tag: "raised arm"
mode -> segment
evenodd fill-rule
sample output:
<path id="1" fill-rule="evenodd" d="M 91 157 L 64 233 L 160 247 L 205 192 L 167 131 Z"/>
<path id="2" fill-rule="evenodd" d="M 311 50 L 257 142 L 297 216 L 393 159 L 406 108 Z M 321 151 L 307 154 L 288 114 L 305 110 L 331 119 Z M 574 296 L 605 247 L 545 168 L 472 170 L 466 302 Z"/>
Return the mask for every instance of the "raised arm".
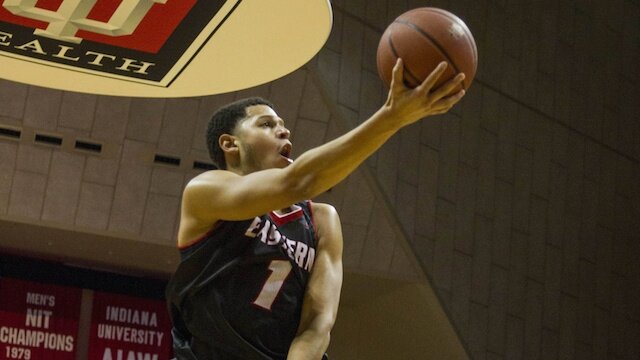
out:
<path id="1" fill-rule="evenodd" d="M 342 255 L 343 241 L 340 221 L 337 213 L 331 205 L 313 203 L 313 211 L 318 233 L 317 255 L 305 293 L 300 323 L 297 335 L 290 348 L 287 360 L 319 360 L 328 347 L 331 331 L 336 319 L 342 283 Z"/>
<path id="2" fill-rule="evenodd" d="M 425 80 L 421 85 L 414 89 L 409 89 L 403 85 L 403 68 L 401 60 L 394 66 L 391 87 L 386 103 L 370 118 L 354 129 L 332 141 L 302 154 L 288 169 L 299 182 L 306 198 L 311 198 L 320 194 L 337 184 L 350 174 L 365 160 L 378 149 L 394 134 L 403 127 L 413 123 L 427 116 L 445 113 L 464 96 L 464 89 L 450 96 L 448 95 L 464 78 L 464 74 L 458 74 L 455 78 L 436 89 L 432 89 L 434 84 L 446 68 L 446 62 L 441 63 Z"/>
<path id="3" fill-rule="evenodd" d="M 306 152 L 300 156 L 290 165 L 282 169 L 272 169 L 254 172 L 243 176 L 227 171 L 212 171 L 201 175 L 192 180 L 185 189 L 183 200 L 183 221 L 209 225 L 218 220 L 239 220 L 251 218 L 275 209 L 284 208 L 298 201 L 315 197 L 337 184 L 350 174 L 368 157 L 379 148 L 394 134 L 400 129 L 427 116 L 444 113 L 460 100 L 464 94 L 462 90 L 450 96 L 450 92 L 457 87 L 464 77 L 462 73 L 437 89 L 433 89 L 434 84 L 446 68 L 446 63 L 441 63 L 415 90 L 403 86 L 403 67 L 400 59 L 394 68 L 391 88 L 386 102 L 374 115 L 353 130 L 325 144 Z"/>

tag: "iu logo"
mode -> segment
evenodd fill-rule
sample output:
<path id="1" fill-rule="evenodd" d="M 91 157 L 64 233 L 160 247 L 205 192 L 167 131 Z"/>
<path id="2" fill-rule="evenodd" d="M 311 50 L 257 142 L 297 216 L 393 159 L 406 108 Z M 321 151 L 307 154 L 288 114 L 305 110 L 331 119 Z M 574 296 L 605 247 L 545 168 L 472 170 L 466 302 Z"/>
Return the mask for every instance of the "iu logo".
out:
<path id="1" fill-rule="evenodd" d="M 86 73 L 156 86 L 169 87 L 203 46 L 224 24 L 241 2 L 241 0 L 14 0 L 0 0 L 0 55 Z"/>
<path id="2" fill-rule="evenodd" d="M 2 6 L 14 15 L 50 23 L 46 29 L 35 29 L 34 34 L 58 40 L 76 43 L 80 43 L 83 39 L 75 36 L 79 29 L 109 36 L 119 36 L 132 34 L 146 15 L 155 2 L 163 4 L 168 0 L 123 0 L 117 8 L 107 23 L 86 18 L 98 0 L 64 0 L 56 11 L 36 7 L 37 0 L 6 0 Z"/>

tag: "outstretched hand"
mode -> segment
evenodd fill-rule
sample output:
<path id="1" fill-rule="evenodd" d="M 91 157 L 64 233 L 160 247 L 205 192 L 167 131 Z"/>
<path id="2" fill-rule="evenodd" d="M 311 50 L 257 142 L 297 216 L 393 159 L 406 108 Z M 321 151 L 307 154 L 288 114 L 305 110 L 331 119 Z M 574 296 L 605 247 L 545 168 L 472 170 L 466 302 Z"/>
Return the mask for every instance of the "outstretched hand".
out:
<path id="1" fill-rule="evenodd" d="M 451 109 L 465 94 L 465 90 L 461 90 L 451 94 L 453 90 L 459 87 L 465 76 L 462 72 L 458 74 L 450 80 L 438 87 L 434 89 L 435 84 L 447 68 L 447 62 L 441 62 L 426 78 L 420 85 L 415 88 L 410 88 L 404 85 L 404 68 L 402 59 L 398 58 L 392 72 L 392 79 L 388 96 L 385 106 L 385 111 L 397 121 L 399 126 L 405 126 L 415 122 L 427 116 L 445 113 Z"/>

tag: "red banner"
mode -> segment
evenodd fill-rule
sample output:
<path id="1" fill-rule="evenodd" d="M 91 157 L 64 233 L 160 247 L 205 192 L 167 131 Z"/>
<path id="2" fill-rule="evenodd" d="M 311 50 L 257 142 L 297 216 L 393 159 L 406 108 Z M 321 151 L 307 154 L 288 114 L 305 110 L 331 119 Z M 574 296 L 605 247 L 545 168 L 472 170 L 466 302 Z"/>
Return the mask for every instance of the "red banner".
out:
<path id="1" fill-rule="evenodd" d="M 165 302 L 157 300 L 139 298 L 114 294 L 94 292 L 91 328 L 89 343 L 89 360 L 167 360 L 171 358 L 171 326 Z"/>
<path id="2" fill-rule="evenodd" d="M 16 359 L 33 360 L 40 359 L 63 360 L 75 360 L 75 355 L 82 290 L 80 289 L 6 278 L 0 278 L 0 359 Z"/>

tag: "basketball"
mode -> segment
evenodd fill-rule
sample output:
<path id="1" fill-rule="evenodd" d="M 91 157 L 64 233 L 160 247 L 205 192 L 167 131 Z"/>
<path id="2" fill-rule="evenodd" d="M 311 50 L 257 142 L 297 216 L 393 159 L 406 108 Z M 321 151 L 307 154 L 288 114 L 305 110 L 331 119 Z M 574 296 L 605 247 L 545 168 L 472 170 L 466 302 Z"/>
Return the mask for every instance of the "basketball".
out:
<path id="1" fill-rule="evenodd" d="M 391 84 L 392 70 L 398 57 L 402 58 L 404 66 L 404 78 L 406 86 L 413 88 L 419 85 L 435 68 L 442 61 L 449 62 L 446 70 L 441 76 L 435 86 L 439 86 L 449 80 L 461 71 L 466 74 L 461 88 L 468 89 L 474 79 L 477 68 L 477 49 L 472 33 L 464 22 L 454 14 L 442 9 L 430 7 L 423 7 L 414 9 L 404 13 L 395 19 L 385 30 L 380 40 L 377 51 L 377 66 L 379 75 L 388 88 Z"/>

